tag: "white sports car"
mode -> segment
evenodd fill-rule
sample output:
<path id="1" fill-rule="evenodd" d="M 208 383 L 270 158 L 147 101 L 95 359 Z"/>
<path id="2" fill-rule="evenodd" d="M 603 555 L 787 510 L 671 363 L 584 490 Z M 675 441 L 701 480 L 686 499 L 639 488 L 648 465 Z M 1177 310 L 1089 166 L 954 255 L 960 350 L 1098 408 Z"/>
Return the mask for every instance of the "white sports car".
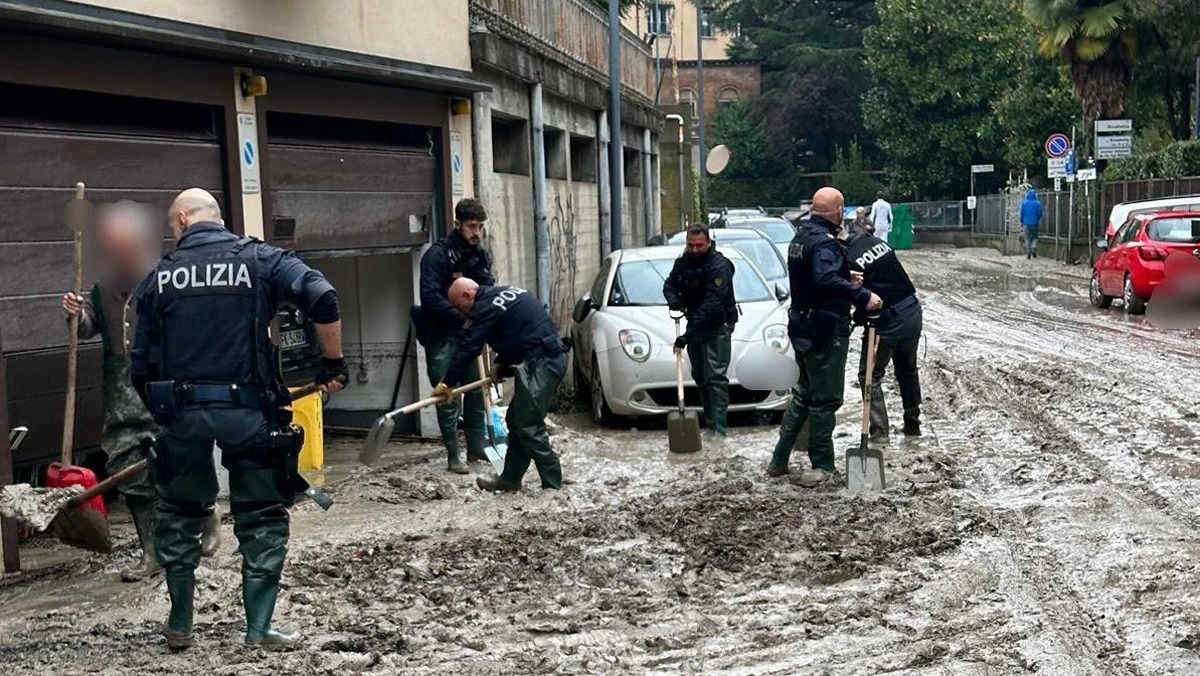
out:
<path id="1" fill-rule="evenodd" d="M 603 261 L 589 293 L 576 303 L 573 328 L 576 386 L 589 388 L 592 417 L 597 423 L 612 423 L 617 416 L 662 415 L 678 408 L 674 349 L 675 327 L 662 292 L 663 284 L 682 249 L 678 245 L 617 250 Z M 751 344 L 765 344 L 784 354 L 792 354 L 787 332 L 787 286 L 780 283 L 770 287 L 756 267 L 734 248 L 721 249 L 735 266 L 734 291 L 741 313 L 732 337 L 731 362 L 728 373 L 730 381 L 730 411 L 783 411 L 789 402 L 790 390 L 752 391 L 738 385 L 737 363 Z M 685 407 L 698 411 L 700 402 L 686 355 L 684 361 Z M 686 320 L 681 321 L 681 331 L 686 331 Z"/>

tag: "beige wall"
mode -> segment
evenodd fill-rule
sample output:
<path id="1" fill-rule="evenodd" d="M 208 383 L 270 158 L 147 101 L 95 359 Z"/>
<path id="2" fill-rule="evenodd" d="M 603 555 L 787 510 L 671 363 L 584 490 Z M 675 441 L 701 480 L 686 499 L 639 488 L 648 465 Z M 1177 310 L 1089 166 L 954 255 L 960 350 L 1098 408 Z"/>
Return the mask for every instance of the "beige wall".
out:
<path id="1" fill-rule="evenodd" d="M 435 1 L 431 0 L 78 0 L 82 3 L 200 25 L 302 43 L 463 70 L 471 70 L 468 39 L 468 13 L 466 0 Z"/>
<path id="2" fill-rule="evenodd" d="M 696 41 L 696 5 L 690 0 L 647 0 L 647 3 L 660 2 L 673 5 L 671 24 L 672 36 L 659 36 L 651 50 L 657 50 L 657 57 L 681 60 L 693 60 L 697 58 Z M 702 39 L 703 59 L 708 60 L 721 60 L 726 58 L 725 50 L 733 36 L 714 30 L 714 37 Z M 628 10 L 622 21 L 624 25 L 640 37 L 644 37 L 648 34 L 647 11 L 644 7 L 635 7 Z"/>

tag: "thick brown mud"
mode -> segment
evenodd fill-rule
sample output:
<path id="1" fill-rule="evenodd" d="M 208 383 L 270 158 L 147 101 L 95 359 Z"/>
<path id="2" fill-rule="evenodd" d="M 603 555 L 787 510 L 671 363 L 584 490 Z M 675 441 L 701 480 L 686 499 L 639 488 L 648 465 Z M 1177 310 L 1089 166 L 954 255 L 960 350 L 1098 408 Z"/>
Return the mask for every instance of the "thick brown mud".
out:
<path id="1" fill-rule="evenodd" d="M 763 471 L 777 433 L 773 426 L 736 426 L 727 444 L 688 457 L 669 457 L 663 425 L 640 423 L 637 429 L 599 430 L 580 415 L 554 417 L 552 438 L 573 483 L 560 492 L 539 490 L 532 471 L 519 495 L 478 492 L 471 477 L 448 474 L 436 445 L 393 443 L 377 468 L 354 468 L 357 440 L 331 440 L 328 487 L 338 503 L 326 514 L 307 503 L 293 510 L 293 538 L 275 625 L 307 634 L 303 649 L 270 654 L 243 647 L 238 558 L 230 527 L 219 555 L 201 563 L 196 605 L 198 646 L 185 654 L 168 654 L 157 631 L 168 607 L 162 580 L 128 586 L 115 581 L 117 569 L 137 556 L 131 527 L 117 523 L 118 552 L 111 557 L 66 553 L 48 537 L 33 541 L 21 552 L 39 568 L 0 587 L 0 658 L 12 673 L 693 673 L 1180 674 L 1200 671 L 1200 602 L 1197 598 L 1200 510 L 1194 339 L 1086 305 L 1086 270 L 973 250 L 905 251 L 903 259 L 923 295 L 927 341 L 922 363 L 926 436 L 912 440 L 895 433 L 885 448 L 890 488 L 877 495 L 850 495 L 834 484 L 805 489 L 789 477 L 768 480 Z M 857 442 L 858 394 L 849 379 L 837 433 L 838 453 Z M 890 376 L 885 382 L 891 412 L 901 408 Z"/>

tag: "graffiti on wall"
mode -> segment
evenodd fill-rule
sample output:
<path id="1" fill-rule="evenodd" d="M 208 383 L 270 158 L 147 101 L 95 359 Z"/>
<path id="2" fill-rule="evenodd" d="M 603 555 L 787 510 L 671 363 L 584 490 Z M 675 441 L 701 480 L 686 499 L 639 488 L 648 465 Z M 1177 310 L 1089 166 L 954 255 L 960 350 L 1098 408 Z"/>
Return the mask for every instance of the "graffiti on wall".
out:
<path id="1" fill-rule="evenodd" d="M 550 313 L 553 320 L 560 329 L 565 329 L 569 324 L 574 300 L 577 264 L 576 247 L 576 214 L 572 196 L 569 192 L 564 195 L 556 192 L 554 198 L 554 208 L 549 223 L 550 249 Z"/>

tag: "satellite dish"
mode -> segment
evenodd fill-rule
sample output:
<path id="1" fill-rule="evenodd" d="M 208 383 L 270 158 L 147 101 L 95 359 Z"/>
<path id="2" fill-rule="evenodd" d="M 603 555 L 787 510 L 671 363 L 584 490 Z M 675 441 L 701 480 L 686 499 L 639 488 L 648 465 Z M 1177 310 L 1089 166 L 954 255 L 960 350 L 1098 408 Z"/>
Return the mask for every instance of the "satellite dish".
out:
<path id="1" fill-rule="evenodd" d="M 730 151 L 727 146 L 722 144 L 714 147 L 710 150 L 706 158 L 705 167 L 708 174 L 712 175 L 716 175 L 722 172 L 726 167 L 730 158 Z"/>

